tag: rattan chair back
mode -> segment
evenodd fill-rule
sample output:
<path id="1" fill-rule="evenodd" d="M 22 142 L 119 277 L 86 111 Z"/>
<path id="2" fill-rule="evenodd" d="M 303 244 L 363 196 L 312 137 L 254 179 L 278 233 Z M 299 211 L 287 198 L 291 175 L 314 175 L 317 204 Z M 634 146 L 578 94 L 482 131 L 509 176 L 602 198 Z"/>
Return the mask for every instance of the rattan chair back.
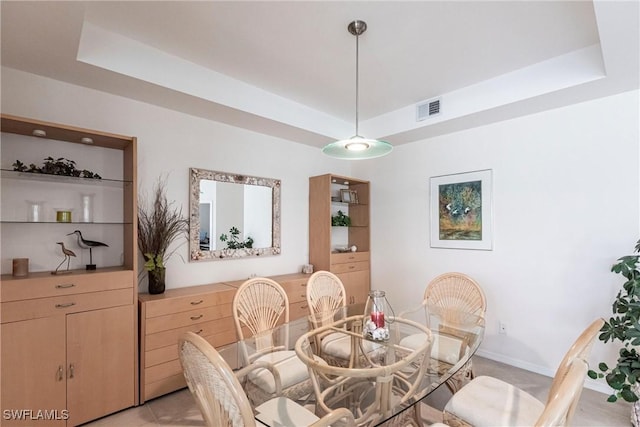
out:
<path id="1" fill-rule="evenodd" d="M 311 275 L 307 283 L 307 288 L 306 297 L 311 316 L 310 320 L 314 329 L 322 326 L 327 322 L 333 321 L 333 315 L 337 309 L 346 306 L 346 293 L 344 285 L 336 275 L 327 271 L 317 271 Z"/>
<path id="2" fill-rule="evenodd" d="M 243 342 L 246 338 L 242 327 L 247 328 L 255 339 L 256 352 L 251 358 L 256 358 L 266 351 L 275 350 L 272 332 L 284 314 L 284 323 L 289 323 L 289 301 L 286 292 L 278 283 L 271 279 L 258 277 L 247 280 L 238 288 L 233 300 L 232 309 L 238 340 Z M 247 360 L 250 359 L 243 344 L 242 350 Z M 288 343 L 288 336 L 283 339 L 283 343 Z M 288 329 L 284 330 L 288 335 Z"/>
<path id="3" fill-rule="evenodd" d="M 486 298 L 482 289 L 478 283 L 470 277 L 462 273 L 454 272 L 449 272 L 436 277 L 427 285 L 424 296 L 425 303 L 442 309 L 443 323 L 459 324 L 465 320 L 460 318 L 460 315 L 467 313 L 484 316 L 486 309 Z"/>
<path id="4" fill-rule="evenodd" d="M 178 340 L 179 358 L 188 387 L 195 399 L 198 407 L 202 414 L 207 426 L 212 427 L 226 426 L 233 427 L 252 427 L 256 425 L 253 413 L 249 402 L 239 382 L 228 365 L 216 350 L 203 338 L 192 332 L 187 332 Z"/>
<path id="5" fill-rule="evenodd" d="M 593 344 L 598 333 L 604 324 L 603 318 L 598 318 L 591 323 L 579 336 L 567 352 L 557 368 L 548 396 L 548 402 L 555 396 L 561 387 L 565 377 L 573 360 L 577 358 L 588 360 Z M 569 420 L 573 414 L 573 410 L 569 414 Z"/>
<path id="6" fill-rule="evenodd" d="M 569 426 L 582 392 L 585 379 L 587 375 L 588 365 L 582 358 L 577 357 L 572 359 L 567 363 L 565 372 L 557 383 L 556 388 L 551 390 L 548 400 L 542 413 L 534 426 Z"/>

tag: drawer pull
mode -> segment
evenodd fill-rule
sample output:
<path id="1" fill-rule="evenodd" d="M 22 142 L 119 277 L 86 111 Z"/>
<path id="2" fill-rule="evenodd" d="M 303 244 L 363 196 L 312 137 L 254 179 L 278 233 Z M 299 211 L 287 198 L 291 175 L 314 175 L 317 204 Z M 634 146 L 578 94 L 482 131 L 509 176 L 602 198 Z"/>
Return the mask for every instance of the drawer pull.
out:
<path id="1" fill-rule="evenodd" d="M 304 298 L 306 297 L 306 294 L 301 294 L 300 296 Z"/>
<path id="2" fill-rule="evenodd" d="M 63 366 L 61 365 L 59 365 L 57 373 L 57 379 L 58 381 L 62 381 L 63 379 Z"/>
<path id="3" fill-rule="evenodd" d="M 69 377 L 70 379 L 74 378 L 74 366 L 75 365 L 71 364 L 69 366 Z"/>
<path id="4" fill-rule="evenodd" d="M 307 285 L 307 283 L 302 283 L 301 286 L 306 287 Z"/>
<path id="5" fill-rule="evenodd" d="M 195 332 L 195 333 L 199 335 L 200 334 L 203 332 L 203 329 L 201 329 Z"/>
<path id="6" fill-rule="evenodd" d="M 55 286 L 58 289 L 63 289 L 75 287 L 75 284 L 71 283 L 67 284 L 59 284 Z"/>
<path id="7" fill-rule="evenodd" d="M 202 318 L 204 316 L 201 314 L 197 316 L 191 316 L 190 319 L 193 320 L 198 320 Z"/>
<path id="8" fill-rule="evenodd" d="M 202 303 L 203 301 L 204 300 L 201 300 L 197 301 L 193 301 L 189 303 L 192 305 L 198 305 Z"/>
<path id="9" fill-rule="evenodd" d="M 302 309 L 306 309 L 309 307 L 306 305 L 301 306 Z"/>
<path id="10" fill-rule="evenodd" d="M 75 305 L 75 302 L 69 302 L 71 303 L 56 304 L 55 307 L 60 309 L 61 308 L 67 308 Z"/>
<path id="11" fill-rule="evenodd" d="M 353 269 L 356 267 L 354 266 L 349 266 L 349 269 Z"/>

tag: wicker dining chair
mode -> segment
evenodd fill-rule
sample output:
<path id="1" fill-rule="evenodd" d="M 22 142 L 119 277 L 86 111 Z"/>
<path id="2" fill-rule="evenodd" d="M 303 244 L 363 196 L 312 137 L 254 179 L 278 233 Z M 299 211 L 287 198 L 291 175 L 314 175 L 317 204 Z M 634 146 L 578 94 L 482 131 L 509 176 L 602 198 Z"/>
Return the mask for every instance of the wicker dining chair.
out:
<path id="1" fill-rule="evenodd" d="M 344 408 L 335 411 L 320 419 L 305 408 L 284 397 L 276 397 L 255 408 L 255 417 L 249 401 L 238 380 L 251 372 L 256 367 L 248 366 L 234 374 L 229 366 L 211 344 L 200 336 L 192 332 L 186 332 L 179 340 L 179 358 L 188 387 L 208 427 L 255 427 L 257 418 L 269 424 L 293 427 L 305 426 L 326 427 L 340 420 L 345 420 L 347 425 L 355 425 L 353 415 Z"/>
<path id="2" fill-rule="evenodd" d="M 338 320 L 335 316 L 337 312 L 346 307 L 346 290 L 341 280 L 333 273 L 321 270 L 312 274 L 307 283 L 306 297 L 310 313 L 309 317 L 312 328 L 316 329 Z M 315 342 L 317 354 L 330 364 L 336 366 L 354 366 L 356 355 L 352 354 L 351 336 L 340 332 L 328 332 L 318 337 L 319 342 Z M 372 354 L 380 345 L 370 341 L 362 341 L 362 353 Z M 346 316 L 346 310 L 338 315 Z"/>
<path id="3" fill-rule="evenodd" d="M 585 362 L 588 358 L 594 341 L 604 323 L 604 319 L 595 319 L 580 335 L 566 353 L 557 369 L 545 404 L 528 393 L 504 381 L 488 376 L 476 377 L 454 394 L 445 407 L 443 414 L 446 424 L 453 426 L 486 426 L 490 425 L 517 426 L 523 425 L 538 426 L 564 426 L 569 425 L 574 414 L 588 367 Z"/>
<path id="4" fill-rule="evenodd" d="M 424 300 L 427 305 L 440 308 L 441 324 L 445 326 L 449 325 L 454 326 L 465 323 L 465 315 L 470 314 L 484 317 L 486 310 L 486 297 L 480 285 L 473 279 L 465 274 L 457 272 L 450 272 L 439 275 L 430 282 L 425 289 Z M 447 386 L 454 393 L 474 377 L 471 358 L 466 365 L 447 381 Z"/>
<path id="5" fill-rule="evenodd" d="M 470 319 L 483 319 L 486 309 L 486 298 L 482 289 L 476 281 L 467 275 L 456 272 L 450 272 L 438 276 L 429 282 L 425 290 L 422 306 L 437 313 L 439 317 L 439 327 L 443 329 L 436 337 L 432 350 L 431 358 L 451 364 L 455 364 L 466 350 L 466 346 L 464 336 L 457 336 L 457 332 L 466 328 Z M 472 362 L 470 358 L 466 364 L 445 382 L 453 394 L 473 378 Z M 401 342 L 402 345 L 413 347 L 425 338 L 419 335 L 405 337 Z M 451 331 L 450 337 L 446 332 Z"/>
<path id="6" fill-rule="evenodd" d="M 435 278 L 427 285 L 424 295 L 424 299 L 430 306 L 436 306 L 446 309 L 451 309 L 451 311 L 443 311 L 443 322 L 453 324 L 459 323 L 459 313 L 467 313 L 479 315 L 484 315 L 486 311 L 486 298 L 482 289 L 478 283 L 466 274 L 455 272 L 452 272 L 439 275 Z"/>
<path id="7" fill-rule="evenodd" d="M 256 370 L 247 375 L 245 389 L 252 402 L 257 405 L 270 399 L 281 391 L 284 396 L 294 400 L 299 400 L 312 393 L 312 387 L 306 366 L 297 357 L 294 350 L 288 350 L 289 340 L 287 327 L 282 328 L 280 340 L 275 339 L 273 331 L 282 318 L 285 324 L 289 322 L 289 302 L 286 292 L 278 283 L 271 279 L 258 277 L 247 280 L 238 289 L 233 299 L 232 310 L 241 354 L 246 365 L 259 363 L 270 368 Z M 247 343 L 243 342 L 246 338 L 243 327 L 248 329 L 252 335 L 255 348 L 250 354 L 247 348 Z"/>

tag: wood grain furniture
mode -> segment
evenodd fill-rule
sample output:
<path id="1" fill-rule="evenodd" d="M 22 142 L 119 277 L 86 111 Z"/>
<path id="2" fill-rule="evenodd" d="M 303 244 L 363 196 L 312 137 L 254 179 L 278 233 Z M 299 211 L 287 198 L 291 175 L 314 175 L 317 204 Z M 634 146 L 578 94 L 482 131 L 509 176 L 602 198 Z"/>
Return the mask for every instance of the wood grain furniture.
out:
<path id="1" fill-rule="evenodd" d="M 237 341 L 232 315 L 231 304 L 237 288 L 221 283 L 170 289 L 159 295 L 139 294 L 140 336 L 140 403 L 186 386 L 179 360 L 178 338 L 188 330 L 200 335 L 214 346 L 220 346 Z"/>
<path id="2" fill-rule="evenodd" d="M 0 277 L 1 391 L 1 410 L 5 416 L 2 425 L 77 425 L 137 404 L 137 264 L 136 227 L 137 210 L 136 195 L 136 138 L 123 136 L 2 114 L 3 151 L 12 147 L 14 155 L 37 152 L 39 157 L 56 156 L 59 151 L 73 154 L 77 152 L 100 153 L 91 158 L 98 163 L 105 159 L 117 159 L 109 167 L 122 173 L 102 180 L 17 172 L 3 163 L 2 178 L 2 258 L 21 252 L 27 242 L 32 248 L 53 245 L 46 236 L 64 236 L 80 226 L 76 223 L 57 223 L 45 217 L 29 222 L 26 215 L 18 214 L 14 203 L 17 198 L 29 199 L 35 193 L 51 188 L 51 199 L 44 200 L 51 206 L 61 201 L 56 197 L 79 199 L 79 194 L 88 188 L 104 189 L 115 196 L 122 207 L 115 213 L 115 217 L 103 220 L 98 214 L 95 222 L 82 224 L 83 229 L 90 229 L 96 232 L 107 230 L 112 237 L 112 246 L 123 250 L 114 256 L 121 264 L 93 270 L 71 270 L 63 275 L 53 275 L 48 271 L 32 271 L 22 278 L 4 274 Z M 35 250 L 31 256 L 30 264 L 41 270 L 56 267 L 49 257 Z M 20 415 L 10 411 L 31 410 Z"/>
<path id="3" fill-rule="evenodd" d="M 251 365 L 240 371 L 234 373 L 222 357 L 205 339 L 191 332 L 187 332 L 181 338 L 178 345 L 183 372 L 190 391 L 194 397 L 208 427 L 228 426 L 241 427 L 256 427 L 256 417 L 268 423 L 277 422 L 283 426 L 301 426 L 326 427 L 342 419 L 346 420 L 346 425 L 355 426 L 353 416 L 347 409 L 334 412 L 321 420 L 307 409 L 284 397 L 276 397 L 256 407 L 254 412 L 238 380 L 255 370 L 256 366 Z"/>
<path id="4" fill-rule="evenodd" d="M 369 182 L 347 177 L 329 174 L 309 178 L 309 261 L 316 270 L 325 270 L 336 274 L 345 286 L 347 294 L 347 304 L 354 304 L 366 302 L 370 285 L 370 201 Z M 340 226 L 332 227 L 332 218 L 340 211 L 350 217 L 351 225 L 347 227 Z M 355 252 L 341 252 L 353 246 L 357 247 Z M 345 191 L 352 195 L 346 200 L 342 195 Z"/>
<path id="5" fill-rule="evenodd" d="M 570 425 L 577 404 L 588 367 L 584 361 L 588 359 L 593 343 L 604 323 L 604 319 L 595 319 L 580 335 L 567 352 L 556 371 L 546 403 L 540 401 L 524 391 L 506 382 L 492 377 L 484 376 L 476 377 L 454 394 L 444 408 L 444 419 L 447 424 L 452 426 L 527 425 L 548 425 L 559 426 Z"/>
<path id="6" fill-rule="evenodd" d="M 139 294 L 140 340 L 140 403 L 185 387 L 186 385 L 179 362 L 177 343 L 179 336 L 186 331 L 198 333 L 206 339 L 216 348 L 237 341 L 231 306 L 236 290 L 244 281 L 225 282 L 170 289 L 159 295 Z M 298 273 L 273 276 L 269 277 L 284 288 L 290 303 L 290 319 L 305 317 L 308 313 L 306 298 L 306 286 L 309 275 Z"/>

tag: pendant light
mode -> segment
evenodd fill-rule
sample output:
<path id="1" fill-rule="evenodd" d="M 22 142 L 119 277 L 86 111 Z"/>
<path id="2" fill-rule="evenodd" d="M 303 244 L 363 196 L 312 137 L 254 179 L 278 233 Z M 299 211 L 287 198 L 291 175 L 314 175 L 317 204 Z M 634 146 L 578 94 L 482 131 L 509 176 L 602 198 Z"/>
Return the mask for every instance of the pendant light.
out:
<path id="1" fill-rule="evenodd" d="M 348 30 L 352 35 L 356 36 L 356 99 L 355 122 L 355 135 L 348 139 L 333 142 L 325 146 L 322 150 L 323 153 L 331 157 L 342 159 L 350 159 L 354 160 L 361 159 L 369 159 L 383 156 L 391 152 L 393 148 L 391 144 L 385 141 L 365 138 L 358 134 L 358 101 L 359 79 L 359 36 L 365 32 L 367 28 L 366 22 L 359 20 L 355 20 L 348 25 Z"/>

